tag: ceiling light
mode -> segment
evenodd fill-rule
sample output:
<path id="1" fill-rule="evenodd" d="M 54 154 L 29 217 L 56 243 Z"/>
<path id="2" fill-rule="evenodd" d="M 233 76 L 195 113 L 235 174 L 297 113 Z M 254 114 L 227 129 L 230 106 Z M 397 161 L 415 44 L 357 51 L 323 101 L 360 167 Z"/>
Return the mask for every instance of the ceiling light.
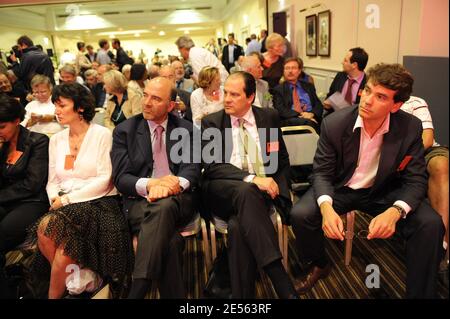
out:
<path id="1" fill-rule="evenodd" d="M 164 31 L 160 31 L 159 34 L 160 36 L 164 36 L 166 33 Z"/>
<path id="2" fill-rule="evenodd" d="M 135 33 L 134 36 L 136 37 L 140 37 L 140 33 Z"/>
<path id="3" fill-rule="evenodd" d="M 112 39 L 116 37 L 115 36 L 114 34 L 110 34 L 109 37 L 110 38 Z"/>
<path id="4" fill-rule="evenodd" d="M 185 35 L 186 33 L 186 35 L 190 33 L 189 30 L 185 30 L 184 33 Z"/>

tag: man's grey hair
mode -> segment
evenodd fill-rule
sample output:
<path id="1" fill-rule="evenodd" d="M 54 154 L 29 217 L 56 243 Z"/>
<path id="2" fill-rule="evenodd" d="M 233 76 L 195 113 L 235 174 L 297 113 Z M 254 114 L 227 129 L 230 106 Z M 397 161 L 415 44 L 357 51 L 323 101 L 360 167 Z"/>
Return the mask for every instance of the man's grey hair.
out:
<path id="1" fill-rule="evenodd" d="M 63 72 L 71 74 L 75 76 L 77 76 L 77 72 L 75 68 L 72 64 L 64 64 L 59 70 L 60 73 Z"/>
<path id="2" fill-rule="evenodd" d="M 242 70 L 245 71 L 246 71 L 251 68 L 255 66 L 255 65 L 258 60 L 259 59 L 255 56 L 245 56 L 240 64 Z"/>
<path id="3" fill-rule="evenodd" d="M 180 39 L 179 37 L 175 43 L 176 44 L 178 48 L 185 48 L 189 49 L 195 46 L 194 42 L 193 41 L 190 37 L 186 36 L 181 36 Z"/>

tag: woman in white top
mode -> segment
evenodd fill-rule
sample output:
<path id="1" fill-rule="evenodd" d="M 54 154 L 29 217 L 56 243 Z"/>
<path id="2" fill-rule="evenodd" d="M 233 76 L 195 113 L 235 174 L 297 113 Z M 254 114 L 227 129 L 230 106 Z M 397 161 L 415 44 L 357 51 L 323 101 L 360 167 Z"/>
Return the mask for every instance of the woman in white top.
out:
<path id="1" fill-rule="evenodd" d="M 198 127 L 200 126 L 201 120 L 205 115 L 216 112 L 224 108 L 223 105 L 223 89 L 221 86 L 221 81 L 219 69 L 215 67 L 204 67 L 199 74 L 198 82 L 199 88 L 195 90 L 191 95 L 191 100 L 190 102 L 191 106 L 193 123 Z"/>
<path id="2" fill-rule="evenodd" d="M 34 100 L 28 103 L 25 109 L 26 113 L 24 121 L 21 124 L 26 127 L 31 131 L 45 134 L 49 136 L 62 130 L 64 127 L 57 122 L 55 115 L 55 107 L 51 100 L 52 85 L 50 80 L 47 76 L 38 74 L 33 77 L 31 81 L 31 86 L 34 98 Z"/>
<path id="3" fill-rule="evenodd" d="M 109 154 L 112 144 L 112 134 L 107 128 L 90 123 L 95 114 L 95 105 L 93 96 L 86 93 L 85 88 L 77 83 L 58 85 L 53 91 L 52 99 L 56 107 L 56 115 L 60 123 L 69 127 L 51 137 L 49 148 L 49 172 L 47 192 L 51 205 L 50 211 L 39 221 L 35 228 L 39 250 L 35 263 L 39 270 L 49 262 L 51 268 L 50 285 L 48 294 L 49 300 L 63 297 L 66 290 L 66 279 L 69 274 L 66 270 L 67 265 L 74 265 L 94 272 L 107 281 L 121 285 L 128 279 L 132 269 L 133 256 L 129 234 L 125 218 L 119 206 L 117 192 L 112 181 L 112 167 Z"/>

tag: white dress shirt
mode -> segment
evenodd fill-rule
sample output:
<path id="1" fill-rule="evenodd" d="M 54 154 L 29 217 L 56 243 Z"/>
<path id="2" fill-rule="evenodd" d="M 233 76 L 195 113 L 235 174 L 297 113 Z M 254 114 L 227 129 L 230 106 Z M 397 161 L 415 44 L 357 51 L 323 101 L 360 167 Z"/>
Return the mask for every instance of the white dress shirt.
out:
<path id="1" fill-rule="evenodd" d="M 203 48 L 196 47 L 192 47 L 189 52 L 189 61 L 192 67 L 195 79 L 197 79 L 200 72 L 203 67 L 208 66 L 217 67 L 219 70 L 222 86 L 225 82 L 225 81 L 229 74 L 219 59 L 209 51 Z"/>

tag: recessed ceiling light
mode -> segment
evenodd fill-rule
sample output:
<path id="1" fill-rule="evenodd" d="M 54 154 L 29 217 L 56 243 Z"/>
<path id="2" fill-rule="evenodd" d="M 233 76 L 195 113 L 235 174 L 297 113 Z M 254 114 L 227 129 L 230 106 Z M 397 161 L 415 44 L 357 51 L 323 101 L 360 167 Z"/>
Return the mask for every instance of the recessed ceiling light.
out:
<path id="1" fill-rule="evenodd" d="M 135 33 L 134 36 L 136 37 L 140 37 L 140 33 Z"/>
<path id="2" fill-rule="evenodd" d="M 160 36 L 164 36 L 166 33 L 164 31 L 160 31 L 159 34 Z"/>
<path id="3" fill-rule="evenodd" d="M 184 33 L 185 34 L 189 34 L 190 33 L 189 30 L 185 30 Z"/>
<path id="4" fill-rule="evenodd" d="M 112 39 L 116 37 L 115 36 L 114 34 L 110 34 L 109 37 L 110 38 Z"/>
<path id="5" fill-rule="evenodd" d="M 118 28 L 118 31 L 123 31 L 123 28 Z"/>
<path id="6" fill-rule="evenodd" d="M 156 26 L 152 26 L 151 29 L 154 30 L 156 29 Z"/>

